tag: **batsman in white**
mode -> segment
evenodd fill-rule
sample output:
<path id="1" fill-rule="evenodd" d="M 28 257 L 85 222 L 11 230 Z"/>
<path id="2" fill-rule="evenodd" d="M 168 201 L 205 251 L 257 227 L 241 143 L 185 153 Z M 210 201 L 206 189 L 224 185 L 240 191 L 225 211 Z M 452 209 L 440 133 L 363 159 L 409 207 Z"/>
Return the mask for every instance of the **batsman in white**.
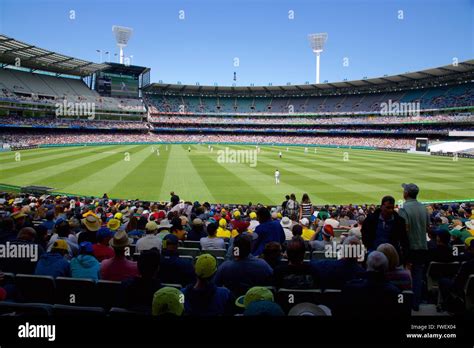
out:
<path id="1" fill-rule="evenodd" d="M 275 183 L 278 184 L 280 183 L 280 171 L 279 173 L 278 169 L 276 169 L 275 174 Z"/>

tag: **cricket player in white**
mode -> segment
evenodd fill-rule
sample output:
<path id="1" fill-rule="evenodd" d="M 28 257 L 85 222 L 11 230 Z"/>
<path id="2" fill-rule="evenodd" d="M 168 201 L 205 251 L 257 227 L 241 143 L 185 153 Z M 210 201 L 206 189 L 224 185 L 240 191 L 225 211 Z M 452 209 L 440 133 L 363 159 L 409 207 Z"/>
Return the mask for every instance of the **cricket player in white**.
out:
<path id="1" fill-rule="evenodd" d="M 305 146 L 304 152 L 307 153 L 308 152 L 308 148 L 306 147 Z"/>
<path id="2" fill-rule="evenodd" d="M 282 152 L 280 150 L 279 155 L 280 160 L 282 157 Z"/>
<path id="3" fill-rule="evenodd" d="M 278 169 L 276 169 L 275 174 L 275 180 L 276 184 L 279 184 L 280 182 L 280 171 L 279 173 Z"/>

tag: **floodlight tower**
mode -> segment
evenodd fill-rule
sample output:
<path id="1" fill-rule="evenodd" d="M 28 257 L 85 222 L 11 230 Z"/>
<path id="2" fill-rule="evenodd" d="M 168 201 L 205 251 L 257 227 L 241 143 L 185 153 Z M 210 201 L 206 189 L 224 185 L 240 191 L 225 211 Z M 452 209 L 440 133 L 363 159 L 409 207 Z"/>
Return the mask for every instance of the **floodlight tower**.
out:
<path id="1" fill-rule="evenodd" d="M 120 51 L 119 58 L 120 56 L 120 64 L 123 64 L 124 56 L 123 52 L 123 48 L 126 47 L 129 40 L 133 32 L 133 29 L 131 28 L 119 26 L 114 25 L 112 28 L 113 33 L 114 33 L 117 45 L 119 47 Z"/>
<path id="2" fill-rule="evenodd" d="M 317 33 L 315 34 L 310 34 L 308 35 L 313 52 L 316 54 L 316 84 L 319 84 L 320 78 L 320 55 L 323 50 L 323 47 L 326 41 L 327 41 L 328 35 L 327 33 Z"/>

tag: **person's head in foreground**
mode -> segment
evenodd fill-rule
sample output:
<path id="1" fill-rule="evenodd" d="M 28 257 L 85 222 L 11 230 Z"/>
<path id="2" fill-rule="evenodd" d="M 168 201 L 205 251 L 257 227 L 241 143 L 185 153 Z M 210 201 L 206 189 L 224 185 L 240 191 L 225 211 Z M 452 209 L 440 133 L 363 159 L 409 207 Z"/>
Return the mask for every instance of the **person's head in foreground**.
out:
<path id="1" fill-rule="evenodd" d="M 152 304 L 152 316 L 165 316 L 174 317 L 183 315 L 184 309 L 184 296 L 178 289 L 171 287 L 164 287 L 154 293 Z"/>
<path id="2" fill-rule="evenodd" d="M 127 233 L 124 231 L 119 231 L 114 234 L 114 236 L 110 241 L 110 246 L 114 249 L 115 255 L 115 257 L 124 257 L 126 247 L 129 246 L 130 242 Z"/>
<path id="3" fill-rule="evenodd" d="M 403 195 L 405 200 L 410 199 L 416 199 L 418 195 L 419 191 L 419 189 L 417 185 L 412 183 L 406 184 L 402 184 L 403 190 L 404 188 Z"/>
<path id="4" fill-rule="evenodd" d="M 238 297 L 235 303 L 237 307 L 243 308 L 247 308 L 252 302 L 257 301 L 267 301 L 274 302 L 274 297 L 272 292 L 269 288 L 258 286 L 256 286 L 251 288 L 247 291 L 245 295 Z"/>
<path id="5" fill-rule="evenodd" d="M 217 270 L 217 261 L 215 257 L 209 254 L 202 254 L 196 258 L 196 261 L 194 266 L 198 284 L 201 283 L 205 283 L 211 281 L 212 277 L 213 277 Z"/>
<path id="6" fill-rule="evenodd" d="M 388 260 L 388 271 L 392 271 L 396 269 L 398 267 L 399 263 L 399 257 L 398 253 L 393 245 L 388 243 L 382 243 L 384 244 L 380 244 L 377 248 L 377 252 L 378 251 L 384 254 Z"/>
<path id="7" fill-rule="evenodd" d="M 138 257 L 137 264 L 138 270 L 142 278 L 147 279 L 152 279 L 157 277 L 159 272 L 160 264 L 160 252 L 156 247 L 151 249 L 142 251 Z"/>
<path id="8" fill-rule="evenodd" d="M 378 251 L 374 251 L 369 254 L 367 261 L 367 271 L 377 273 L 383 275 L 388 271 L 389 267 L 389 262 L 386 256 L 382 252 Z"/>
<path id="9" fill-rule="evenodd" d="M 288 313 L 288 316 L 331 316 L 332 314 L 331 310 L 327 306 L 321 305 L 317 305 L 313 303 L 306 302 L 304 303 L 300 303 L 292 307 Z"/>
<path id="10" fill-rule="evenodd" d="M 249 255 L 251 251 L 252 241 L 252 236 L 251 236 L 247 234 L 240 234 L 235 237 L 234 242 L 234 252 L 233 254 L 235 259 L 238 260 L 246 259 Z"/>

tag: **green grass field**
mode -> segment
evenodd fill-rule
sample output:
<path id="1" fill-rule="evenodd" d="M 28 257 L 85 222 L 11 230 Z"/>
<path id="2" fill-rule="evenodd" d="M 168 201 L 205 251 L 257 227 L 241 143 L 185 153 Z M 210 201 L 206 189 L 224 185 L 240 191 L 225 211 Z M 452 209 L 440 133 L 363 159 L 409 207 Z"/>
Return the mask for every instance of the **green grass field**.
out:
<path id="1" fill-rule="evenodd" d="M 109 197 L 150 200 L 168 200 L 170 191 L 174 190 L 182 199 L 226 203 L 251 203 L 278 204 L 283 200 L 285 194 L 295 193 L 299 200 L 304 192 L 308 193 L 313 203 L 318 204 L 378 203 L 383 195 L 391 194 L 398 200 L 402 198 L 401 182 L 413 182 L 419 185 L 421 191 L 419 199 L 423 201 L 442 200 L 461 200 L 474 198 L 474 160 L 460 158 L 454 162 L 452 158 L 366 150 L 317 148 L 317 154 L 311 147 L 306 154 L 303 147 L 291 147 L 287 153 L 286 147 L 262 146 L 254 168 L 247 163 L 220 163 L 217 151 L 225 149 L 225 145 L 215 145 L 212 154 L 206 145 L 192 145 L 190 154 L 186 145 L 162 145 L 109 145 L 104 146 L 91 146 L 46 148 L 20 151 L 20 160 L 16 162 L 15 152 L 0 153 L 0 183 L 20 186 L 37 185 L 53 187 L 57 192 L 99 196 L 107 192 Z M 254 146 L 236 146 L 229 146 L 229 150 L 255 150 Z M 274 172 L 277 167 L 281 172 L 281 184 L 275 185 Z M 284 154 L 282 159 L 277 158 L 279 150 Z M 344 161 L 344 152 L 348 152 L 348 160 Z M 158 148 L 160 154 L 153 150 Z"/>

